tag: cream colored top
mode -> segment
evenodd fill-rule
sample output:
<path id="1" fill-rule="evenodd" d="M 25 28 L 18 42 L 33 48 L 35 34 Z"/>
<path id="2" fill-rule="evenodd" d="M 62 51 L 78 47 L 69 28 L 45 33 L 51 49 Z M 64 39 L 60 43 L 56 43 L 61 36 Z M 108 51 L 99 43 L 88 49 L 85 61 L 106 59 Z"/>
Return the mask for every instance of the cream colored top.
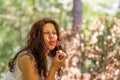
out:
<path id="1" fill-rule="evenodd" d="M 28 51 L 24 51 L 20 53 L 15 61 L 14 72 L 12 72 L 8 71 L 4 78 L 1 80 L 23 80 L 22 72 L 20 70 L 18 66 L 18 61 L 19 57 L 26 54 L 27 52 L 28 54 Z M 47 58 L 48 65 L 47 69 L 48 67 L 48 71 L 49 71 L 52 64 L 53 58 L 49 56 Z M 44 77 L 42 75 L 40 80 L 44 80 Z"/>

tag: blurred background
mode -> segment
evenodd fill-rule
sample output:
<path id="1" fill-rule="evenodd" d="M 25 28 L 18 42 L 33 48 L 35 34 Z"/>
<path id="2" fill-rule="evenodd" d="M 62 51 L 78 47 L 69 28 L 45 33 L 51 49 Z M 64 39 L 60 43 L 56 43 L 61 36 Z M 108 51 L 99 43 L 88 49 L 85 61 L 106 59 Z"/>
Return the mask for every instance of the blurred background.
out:
<path id="1" fill-rule="evenodd" d="M 27 34 L 33 23 L 33 22 L 37 20 L 45 17 L 49 17 L 54 19 L 59 23 L 61 32 L 62 40 L 62 45 L 65 49 L 68 56 L 65 67 L 63 73 L 63 79 L 61 80 L 67 80 L 65 79 L 72 80 L 99 80 L 120 80 L 120 26 L 120 0 L 23 0 L 0 0 L 0 80 L 2 79 L 8 69 L 8 66 L 7 66 L 9 59 L 13 57 L 16 53 L 24 47 L 26 39 Z"/>

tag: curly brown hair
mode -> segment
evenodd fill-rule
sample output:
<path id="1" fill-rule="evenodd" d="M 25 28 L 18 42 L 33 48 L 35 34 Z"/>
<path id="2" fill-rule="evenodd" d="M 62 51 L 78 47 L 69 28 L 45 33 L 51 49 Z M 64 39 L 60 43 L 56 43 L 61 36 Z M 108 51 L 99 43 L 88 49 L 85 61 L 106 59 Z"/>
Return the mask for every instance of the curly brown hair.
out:
<path id="1" fill-rule="evenodd" d="M 47 23 L 51 23 L 55 26 L 56 32 L 57 30 L 58 41 L 60 41 L 60 35 L 59 26 L 56 22 L 56 21 L 50 18 L 44 18 L 42 19 L 37 21 L 33 24 L 29 33 L 27 37 L 27 40 L 25 48 L 18 52 L 15 56 L 15 57 L 10 60 L 8 66 L 11 72 L 15 70 L 13 69 L 15 64 L 15 62 L 14 62 L 16 59 L 19 53 L 21 53 L 21 52 L 26 50 L 30 50 L 31 51 L 30 55 L 31 53 L 34 57 L 37 63 L 37 66 L 39 75 L 41 75 L 42 72 L 43 74 L 43 76 L 46 77 L 47 75 L 47 63 L 46 56 L 44 54 L 46 50 L 45 43 L 43 37 L 43 26 Z M 50 51 L 50 56 L 54 57 L 56 55 L 57 47 L 55 47 L 54 50 Z M 61 69 L 59 69 L 58 72 L 59 76 L 61 76 Z M 58 47 L 62 48 L 61 46 Z"/>

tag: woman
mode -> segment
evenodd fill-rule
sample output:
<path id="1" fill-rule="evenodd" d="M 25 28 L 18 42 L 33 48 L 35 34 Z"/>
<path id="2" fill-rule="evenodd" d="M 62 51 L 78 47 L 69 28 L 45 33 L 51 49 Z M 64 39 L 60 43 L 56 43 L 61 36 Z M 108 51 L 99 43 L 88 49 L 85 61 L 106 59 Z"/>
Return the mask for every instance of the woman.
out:
<path id="1" fill-rule="evenodd" d="M 57 41 L 60 41 L 60 37 L 59 28 L 58 24 L 52 19 L 48 18 L 43 18 L 45 19 L 39 20 L 33 24 L 31 29 L 28 35 L 26 45 L 24 49 L 17 53 L 15 57 L 9 61 L 9 70 L 6 75 L 4 79 L 2 80 L 58 80 L 54 78 L 56 77 L 54 76 L 60 77 L 61 75 L 61 68 L 64 64 L 66 59 L 66 54 L 62 51 L 59 52 L 58 49 L 62 47 L 58 46 L 57 45 Z M 62 52 L 62 55 L 64 56 L 61 56 L 60 52 Z"/>

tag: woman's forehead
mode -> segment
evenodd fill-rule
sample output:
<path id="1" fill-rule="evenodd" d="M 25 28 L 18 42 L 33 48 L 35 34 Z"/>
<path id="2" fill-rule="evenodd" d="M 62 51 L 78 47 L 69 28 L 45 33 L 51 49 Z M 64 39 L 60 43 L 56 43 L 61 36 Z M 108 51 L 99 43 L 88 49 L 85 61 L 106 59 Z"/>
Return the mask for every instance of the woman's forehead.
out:
<path id="1" fill-rule="evenodd" d="M 56 30 L 54 24 L 50 23 L 46 23 L 43 27 L 43 30 Z"/>

